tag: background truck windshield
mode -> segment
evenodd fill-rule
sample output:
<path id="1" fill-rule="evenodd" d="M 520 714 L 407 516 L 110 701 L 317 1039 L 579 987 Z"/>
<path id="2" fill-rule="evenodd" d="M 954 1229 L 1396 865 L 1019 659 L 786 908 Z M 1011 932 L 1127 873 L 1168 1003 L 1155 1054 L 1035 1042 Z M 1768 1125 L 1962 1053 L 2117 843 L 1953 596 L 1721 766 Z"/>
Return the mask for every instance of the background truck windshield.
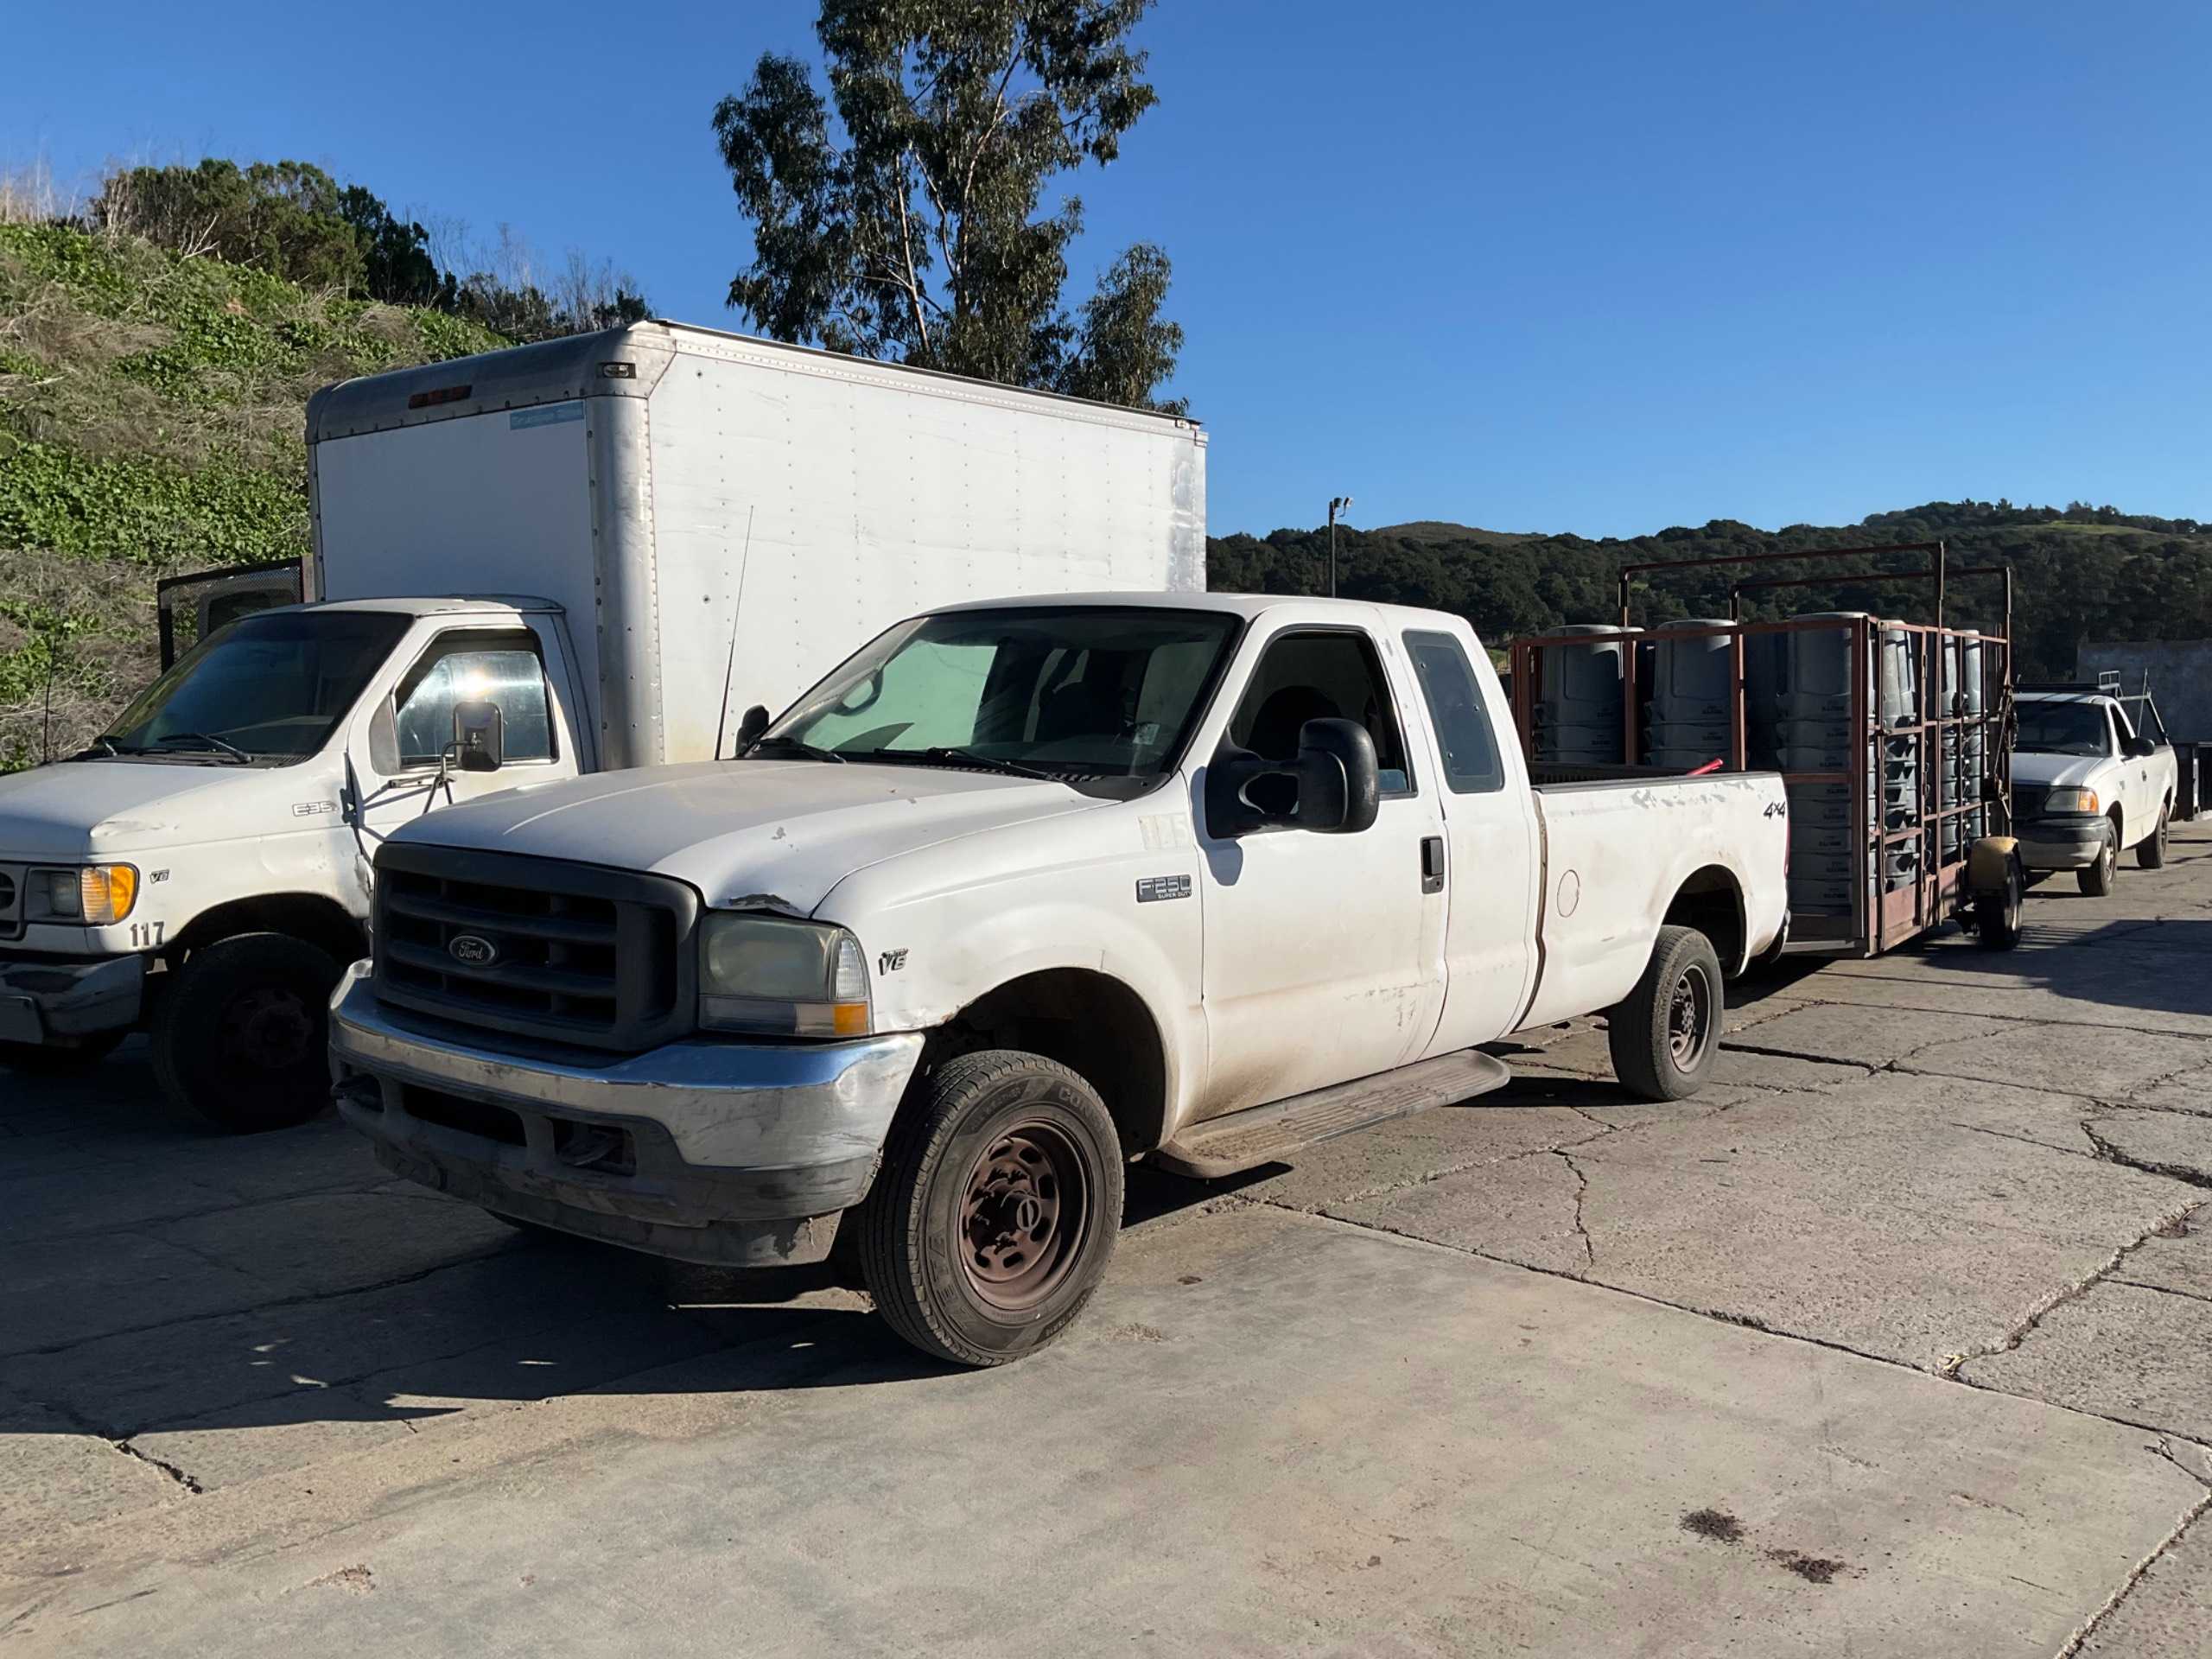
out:
<path id="1" fill-rule="evenodd" d="M 803 746 L 853 759 L 925 765 L 998 762 L 1108 786 L 1154 780 L 1174 766 L 1237 627 L 1234 616 L 1197 611 L 1088 607 L 1052 610 L 1010 608 L 942 613 L 912 620 L 889 631 L 815 688 L 761 738 L 758 750 L 767 758 Z"/>
<path id="2" fill-rule="evenodd" d="M 105 734 L 106 745 L 121 753 L 185 755 L 238 752 L 253 760 L 292 760 L 317 752 L 410 625 L 403 615 L 333 610 L 288 612 L 251 615 L 211 636 L 139 696 Z"/>
<path id="3" fill-rule="evenodd" d="M 2101 757 L 2111 753 L 2110 724 L 2102 706 L 2084 702 L 2040 702 L 2024 699 L 2018 702 L 2018 734 L 2015 745 L 2017 751 Z"/>

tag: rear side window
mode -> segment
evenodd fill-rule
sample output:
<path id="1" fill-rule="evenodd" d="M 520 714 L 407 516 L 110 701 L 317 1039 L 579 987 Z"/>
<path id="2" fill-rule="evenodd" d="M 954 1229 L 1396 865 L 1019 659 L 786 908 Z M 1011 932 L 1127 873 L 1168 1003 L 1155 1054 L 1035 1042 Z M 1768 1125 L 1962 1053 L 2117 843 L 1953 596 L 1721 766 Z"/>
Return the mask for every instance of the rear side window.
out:
<path id="1" fill-rule="evenodd" d="M 1439 738 L 1447 787 L 1454 793 L 1494 792 L 1503 788 L 1503 772 L 1493 728 L 1466 654 L 1458 639 L 1446 632 L 1408 632 L 1402 637 Z"/>

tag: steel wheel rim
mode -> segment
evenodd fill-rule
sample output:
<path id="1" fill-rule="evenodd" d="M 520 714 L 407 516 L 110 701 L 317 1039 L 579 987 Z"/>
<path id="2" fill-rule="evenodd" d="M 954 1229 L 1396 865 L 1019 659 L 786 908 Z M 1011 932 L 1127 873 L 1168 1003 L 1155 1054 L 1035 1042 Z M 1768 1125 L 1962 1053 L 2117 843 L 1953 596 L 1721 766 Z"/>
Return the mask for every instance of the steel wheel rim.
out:
<path id="1" fill-rule="evenodd" d="M 1711 1033 L 1712 987 L 1703 967 L 1694 965 L 1684 969 L 1676 981 L 1669 997 L 1667 1026 L 1669 1053 L 1678 1071 L 1692 1071 L 1702 1058 Z"/>
<path id="2" fill-rule="evenodd" d="M 963 1275 L 970 1291 L 984 1306 L 1003 1312 L 1025 1311 L 1044 1301 L 1068 1278 L 1090 1228 L 1093 1185 L 1084 1155 L 1071 1137 L 1056 1124 L 1036 1120 L 1016 1123 L 996 1135 L 972 1165 L 963 1185 L 959 1217 L 959 1239 Z"/>
<path id="3" fill-rule="evenodd" d="M 298 993 L 264 985 L 235 997 L 224 1010 L 219 1030 L 220 1052 L 229 1069 L 238 1075 L 257 1076 L 283 1071 L 304 1062 L 311 1052 L 315 1023 Z"/>

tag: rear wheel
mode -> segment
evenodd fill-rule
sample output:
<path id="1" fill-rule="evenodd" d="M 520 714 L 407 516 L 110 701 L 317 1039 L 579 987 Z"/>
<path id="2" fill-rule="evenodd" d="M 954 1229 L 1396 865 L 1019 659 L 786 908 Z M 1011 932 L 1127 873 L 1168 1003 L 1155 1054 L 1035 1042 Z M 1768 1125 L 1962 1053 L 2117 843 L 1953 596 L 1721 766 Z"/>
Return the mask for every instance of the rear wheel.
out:
<path id="1" fill-rule="evenodd" d="M 2017 859 L 2007 859 L 2005 887 L 1976 894 L 1972 924 L 1979 944 L 1986 950 L 2012 950 L 2019 944 L 2023 927 L 2024 880 Z"/>
<path id="2" fill-rule="evenodd" d="M 2095 863 L 2077 872 L 2077 882 L 2082 893 L 2092 897 L 2107 897 L 2113 890 L 2120 845 L 2120 827 L 2117 820 L 2107 820 L 2107 832 Z"/>
<path id="3" fill-rule="evenodd" d="M 925 1354 L 979 1368 L 1006 1363 L 1048 1344 L 1081 1313 L 1106 1269 L 1117 1236 L 1124 1193 L 1119 1133 L 1094 1090 L 1071 1069 L 1033 1054 L 999 1049 L 960 1056 L 918 1084 L 896 1119 L 874 1185 L 856 1214 L 862 1275 L 880 1312 L 898 1334 Z"/>
<path id="4" fill-rule="evenodd" d="M 2136 849 L 2139 867 L 2145 869 L 2157 869 L 2164 867 L 2166 861 L 2167 840 L 2171 810 L 2169 805 L 2162 804 L 2156 827 L 2152 835 L 2140 843 Z"/>
<path id="5" fill-rule="evenodd" d="M 41 1076 L 69 1075 L 86 1071 L 113 1052 L 127 1033 L 122 1030 L 101 1033 L 70 1046 L 0 1042 L 0 1065 L 27 1075 Z"/>
<path id="6" fill-rule="evenodd" d="M 1650 1100 L 1677 1100 L 1693 1095 L 1703 1085 L 1717 1060 L 1726 1000 L 1718 957 L 1707 937 L 1694 929 L 1672 925 L 1660 928 L 1647 969 L 1629 996 L 1608 1013 L 1608 1046 L 1618 1079 L 1633 1093 Z"/>
<path id="7" fill-rule="evenodd" d="M 168 987 L 156 1021 L 151 1050 L 156 1077 L 169 1096 L 226 1130 L 250 1133 L 296 1125 L 316 1116 L 329 1103 L 327 1021 L 328 1001 L 342 969 L 320 949 L 288 935 L 264 932 L 237 936 L 192 952 Z"/>

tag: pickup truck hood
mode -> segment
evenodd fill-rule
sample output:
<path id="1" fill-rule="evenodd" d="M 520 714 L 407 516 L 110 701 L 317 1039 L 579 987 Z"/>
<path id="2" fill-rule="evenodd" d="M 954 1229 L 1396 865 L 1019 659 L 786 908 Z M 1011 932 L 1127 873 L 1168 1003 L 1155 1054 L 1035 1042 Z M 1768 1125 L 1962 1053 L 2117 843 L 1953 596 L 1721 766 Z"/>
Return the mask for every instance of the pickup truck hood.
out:
<path id="1" fill-rule="evenodd" d="M 748 760 L 607 773 L 439 810 L 397 832 L 394 842 L 529 855 L 668 875 L 696 887 L 713 908 L 760 908 L 810 915 L 843 878 L 875 862 L 963 836 L 1029 823 L 1104 804 L 1061 783 L 932 767 Z"/>
<path id="2" fill-rule="evenodd" d="M 334 811 L 336 794 L 320 768 L 266 767 L 108 759 L 57 763 L 0 779 L 0 859 L 66 861 L 168 848 L 186 841 L 202 842 L 272 833 L 301 828 L 294 806 Z"/>
<path id="3" fill-rule="evenodd" d="M 2112 763 L 2109 757 L 2086 757 L 2050 753 L 2014 752 L 2012 758 L 2012 777 L 2016 782 L 2053 786 L 2092 785 L 2098 773 Z"/>

